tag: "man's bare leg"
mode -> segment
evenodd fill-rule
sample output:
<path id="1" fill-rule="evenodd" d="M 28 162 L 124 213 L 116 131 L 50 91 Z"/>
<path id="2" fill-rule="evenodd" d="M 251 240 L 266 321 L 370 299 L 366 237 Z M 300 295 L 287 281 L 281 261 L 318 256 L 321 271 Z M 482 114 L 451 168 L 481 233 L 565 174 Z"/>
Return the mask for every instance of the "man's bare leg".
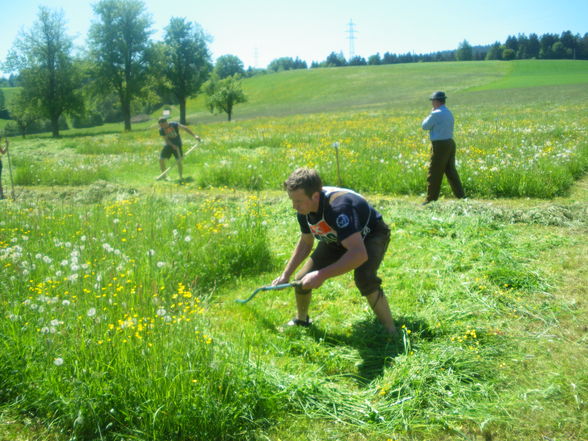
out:
<path id="1" fill-rule="evenodd" d="M 159 160 L 160 170 L 162 174 L 166 171 L 166 166 L 165 159 L 160 158 Z M 167 175 L 164 175 L 159 178 L 160 179 L 166 179 Z"/>
<path id="2" fill-rule="evenodd" d="M 312 296 L 312 291 L 308 291 L 310 292 L 303 294 L 295 293 L 296 300 L 297 312 L 297 319 L 304 321 L 306 321 L 309 316 L 308 314 L 309 306 Z M 310 257 L 304 264 L 300 271 L 296 274 L 295 279 L 299 280 L 312 269 L 314 263 Z"/>
<path id="3" fill-rule="evenodd" d="M 378 290 L 366 296 L 368 303 L 374 312 L 376 316 L 381 323 L 386 329 L 389 334 L 396 337 L 398 333 L 393 320 L 388 302 L 382 290 Z"/>
<path id="4" fill-rule="evenodd" d="M 177 159 L 177 164 L 180 181 L 184 180 L 183 179 L 183 160 L 184 159 L 181 158 Z"/>

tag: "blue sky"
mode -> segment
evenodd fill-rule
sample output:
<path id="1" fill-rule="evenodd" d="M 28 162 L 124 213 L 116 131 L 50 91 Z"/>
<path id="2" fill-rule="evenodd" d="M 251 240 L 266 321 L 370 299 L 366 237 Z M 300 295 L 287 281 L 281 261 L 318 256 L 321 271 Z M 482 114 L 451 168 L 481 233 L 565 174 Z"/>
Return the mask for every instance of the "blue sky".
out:
<path id="1" fill-rule="evenodd" d="M 282 56 L 299 57 L 308 62 L 324 60 L 331 51 L 341 52 L 349 58 L 348 22 L 353 21 L 355 34 L 354 46 L 356 55 L 367 57 L 378 52 L 404 53 L 408 52 L 425 53 L 457 48 L 464 39 L 473 45 L 488 44 L 498 41 L 504 42 L 508 35 L 536 33 L 560 33 L 565 30 L 584 35 L 588 30 L 588 0 L 494 0 L 490 2 L 474 0 L 425 0 L 417 1 L 375 0 L 247 0 L 174 0 L 168 2 L 145 0 L 146 7 L 153 19 L 154 38 L 159 39 L 171 17 L 185 17 L 200 24 L 213 40 L 209 46 L 214 58 L 226 54 L 237 55 L 246 66 L 266 67 L 271 60 Z M 0 61 L 4 60 L 20 29 L 28 30 L 36 19 L 39 5 L 63 10 L 68 25 L 67 34 L 76 37 L 75 43 L 80 46 L 85 45 L 88 28 L 94 19 L 91 3 L 80 0 L 0 0 Z"/>

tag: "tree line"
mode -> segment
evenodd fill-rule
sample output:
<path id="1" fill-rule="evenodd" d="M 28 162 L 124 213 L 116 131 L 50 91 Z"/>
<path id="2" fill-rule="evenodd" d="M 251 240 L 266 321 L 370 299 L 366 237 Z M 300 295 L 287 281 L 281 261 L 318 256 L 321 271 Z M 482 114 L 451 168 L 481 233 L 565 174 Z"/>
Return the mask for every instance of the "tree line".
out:
<path id="1" fill-rule="evenodd" d="M 173 17 L 166 28 L 163 41 L 151 41 L 152 21 L 142 0 L 101 0 L 92 6 L 96 19 L 91 26 L 83 55 L 73 56 L 73 39 L 67 35 L 63 12 L 40 7 L 36 21 L 29 30 L 19 34 L 3 65 L 3 70 L 13 74 L 3 81 L 19 86 L 19 92 L 7 99 L 0 93 L 0 115 L 11 118 L 23 134 L 40 120 L 47 120 L 51 132 L 56 138 L 65 126 L 64 115 L 69 116 L 75 127 L 93 126 L 108 122 L 123 121 L 125 130 L 130 130 L 137 114 L 150 113 L 165 103 L 179 104 L 180 110 L 180 122 L 186 125 L 186 101 L 202 91 L 207 93 L 207 105 L 211 111 L 226 112 L 230 121 L 233 106 L 246 99 L 241 87 L 240 74 L 245 71 L 238 57 L 230 55 L 220 57 L 214 67 L 208 47 L 210 38 L 197 23 L 192 23 L 183 18 Z"/>
<path id="2" fill-rule="evenodd" d="M 398 64 L 405 63 L 454 61 L 536 59 L 569 59 L 588 60 L 588 32 L 581 36 L 570 31 L 564 31 L 560 35 L 548 33 L 539 36 L 534 33 L 528 35 L 509 36 L 504 43 L 498 41 L 490 45 L 478 46 L 473 46 L 465 39 L 456 49 L 423 54 L 408 53 L 400 54 L 386 52 L 382 55 L 377 53 L 366 58 L 359 56 L 355 56 L 347 60 L 341 52 L 331 52 L 326 59 L 320 62 L 313 61 L 309 67 L 311 68 Z M 308 69 L 307 63 L 296 59 L 286 57 L 271 61 L 267 71 L 274 72 L 283 70 L 302 69 Z"/>

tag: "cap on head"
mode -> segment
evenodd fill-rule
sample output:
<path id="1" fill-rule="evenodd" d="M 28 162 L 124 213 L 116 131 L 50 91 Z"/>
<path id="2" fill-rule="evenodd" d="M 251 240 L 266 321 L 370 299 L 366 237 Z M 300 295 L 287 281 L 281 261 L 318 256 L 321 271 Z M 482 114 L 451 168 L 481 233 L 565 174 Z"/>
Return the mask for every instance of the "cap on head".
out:
<path id="1" fill-rule="evenodd" d="M 443 91 L 436 91 L 431 95 L 429 99 L 432 100 L 444 101 L 448 98 L 447 97 Z"/>

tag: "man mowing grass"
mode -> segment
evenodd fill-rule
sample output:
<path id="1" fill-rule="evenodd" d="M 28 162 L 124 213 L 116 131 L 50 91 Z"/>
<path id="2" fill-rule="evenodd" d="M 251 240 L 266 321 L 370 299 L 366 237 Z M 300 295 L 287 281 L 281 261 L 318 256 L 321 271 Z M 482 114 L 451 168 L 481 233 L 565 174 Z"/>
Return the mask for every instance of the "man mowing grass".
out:
<path id="1" fill-rule="evenodd" d="M 377 276 L 377 271 L 387 249 L 390 238 L 390 231 L 380 214 L 360 195 L 350 190 L 336 187 L 323 187 L 321 179 L 316 170 L 301 168 L 294 171 L 284 183 L 284 187 L 296 211 L 301 233 L 299 240 L 282 274 L 273 281 L 273 285 L 287 283 L 294 272 L 306 258 L 311 255 L 294 278 L 302 283 L 295 288 L 297 315 L 287 325 L 292 326 L 309 326 L 311 322 L 308 312 L 312 289 L 318 288 L 328 279 L 354 270 L 355 284 L 389 334 L 397 335 L 388 302 L 381 287 L 382 280 Z M 319 242 L 311 256 L 315 237 Z"/>
<path id="2" fill-rule="evenodd" d="M 181 124 L 174 122 L 169 123 L 166 118 L 160 118 L 158 122 L 160 127 L 160 136 L 164 136 L 165 144 L 161 151 L 159 161 L 162 174 L 160 179 L 167 179 L 166 170 L 166 165 L 165 161 L 173 154 L 177 162 L 180 183 L 183 179 L 183 166 L 182 162 L 183 158 L 182 141 L 179 131 L 181 129 L 187 132 L 197 140 L 200 141 L 200 137 L 196 135 L 187 127 Z"/>

